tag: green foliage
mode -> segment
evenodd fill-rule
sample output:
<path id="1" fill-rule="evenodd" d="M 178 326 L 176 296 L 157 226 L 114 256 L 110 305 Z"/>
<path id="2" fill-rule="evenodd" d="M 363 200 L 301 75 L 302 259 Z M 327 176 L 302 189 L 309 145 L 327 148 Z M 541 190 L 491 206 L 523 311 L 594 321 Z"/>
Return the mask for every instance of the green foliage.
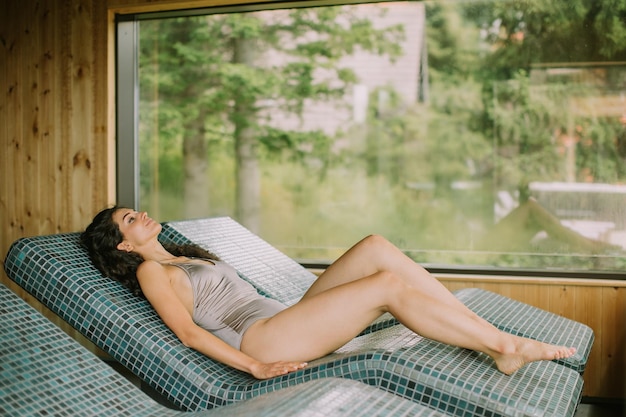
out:
<path id="1" fill-rule="evenodd" d="M 498 186 L 504 189 L 515 189 L 518 185 L 536 180 L 557 181 L 562 179 L 561 169 L 552 138 L 555 129 L 567 125 L 567 119 L 562 100 L 554 99 L 549 93 L 531 96 L 529 81 L 525 71 L 520 71 L 513 80 L 496 84 L 494 90 L 495 102 L 492 115 L 494 119 L 498 168 Z M 558 85 L 556 90 L 563 90 Z"/>
<path id="2" fill-rule="evenodd" d="M 611 183 L 620 183 L 626 180 L 626 158 L 619 154 L 618 142 L 620 135 L 626 128 L 617 120 L 612 120 L 604 118 L 593 122 L 584 119 L 578 127 L 577 160 L 577 167 L 581 176 L 580 181 L 584 181 L 588 177 L 593 178 L 596 182 Z"/>
<path id="3" fill-rule="evenodd" d="M 479 69 L 480 61 L 483 56 L 475 49 L 479 42 L 479 31 L 459 13 L 458 8 L 454 3 L 446 2 L 427 2 L 426 7 L 426 12 L 428 23 L 426 30 L 427 37 L 428 59 L 429 70 L 431 75 L 431 82 L 436 85 L 440 83 L 448 85 L 454 85 L 474 76 L 475 72 Z"/>
<path id="4" fill-rule="evenodd" d="M 507 79 L 518 69 L 528 69 L 532 63 L 583 62 L 601 62 L 606 60 L 623 61 L 626 57 L 626 0 L 614 0 L 591 1 L 583 0 L 557 0 L 553 1 L 535 0 L 518 1 L 483 1 L 469 2 L 463 7 L 465 17 L 476 23 L 485 32 L 485 40 L 491 45 L 496 47 L 489 57 L 489 73 L 500 79 Z"/>
<path id="5" fill-rule="evenodd" d="M 571 106 L 572 101 L 583 101 L 603 96 L 604 92 L 591 87 L 560 84 L 548 84 L 531 87 L 529 77 L 522 71 L 517 73 L 515 79 L 494 84 L 494 105 L 491 111 L 495 127 L 497 152 L 499 186 L 510 189 L 532 181 L 565 181 L 563 169 L 564 159 L 564 144 L 560 142 L 566 138 L 574 142 L 576 153 L 575 167 L 578 181 L 585 182 L 592 180 L 596 182 L 618 183 L 625 180 L 623 158 L 618 154 L 617 139 L 623 127 L 618 119 L 606 117 L 595 118 L 574 113 Z"/>
<path id="6" fill-rule="evenodd" d="M 468 249 L 493 224 L 493 190 L 514 190 L 534 180 L 561 181 L 565 177 L 560 134 L 576 138 L 576 180 L 617 183 L 626 181 L 626 132 L 619 120 L 571 112 L 571 100 L 605 94 L 596 87 L 578 86 L 563 80 L 544 82 L 535 80 L 531 73 L 539 63 L 626 60 L 626 0 L 517 1 L 426 2 L 429 102 L 408 106 L 400 101 L 398 92 L 387 86 L 371 92 L 367 122 L 331 137 L 323 132 L 274 127 L 271 119 L 278 113 L 300 118 L 307 102 L 336 102 L 358 81 L 354 71 L 342 63 L 345 57 L 361 49 L 393 60 L 400 56 L 404 29 L 398 26 L 379 28 L 351 7 L 322 7 L 165 20 L 141 23 L 142 155 L 158 151 L 160 164 L 142 161 L 141 172 L 158 171 L 168 205 L 182 204 L 182 146 L 192 125 L 200 131 L 207 148 L 199 148 L 210 161 L 207 181 L 212 198 L 211 215 L 234 214 L 237 131 L 252 128 L 262 164 L 262 236 L 273 242 L 283 242 L 290 256 L 332 258 L 366 233 L 383 233 L 419 261 L 458 264 L 487 264 L 512 267 L 603 267 L 597 257 L 570 256 L 561 246 L 528 246 L 523 254 L 478 253 Z M 622 88 L 623 76 L 609 71 L 606 80 L 610 88 Z M 150 177 L 141 177 L 143 189 L 151 188 Z M 459 183 L 478 184 L 477 188 L 461 189 Z M 384 110 L 378 104 L 382 95 L 388 100 Z M 553 251 L 551 256 L 528 254 Z M 311 246 L 330 248 L 313 252 Z"/>
<path id="7" fill-rule="evenodd" d="M 180 146 L 186 137 L 196 134 L 188 129 L 192 126 L 201 126 L 205 132 L 221 132 L 211 136 L 214 140 L 228 140 L 236 133 L 236 126 L 253 128 L 266 154 L 291 152 L 293 157 L 303 157 L 310 148 L 314 153 L 327 152 L 331 139 L 320 132 L 299 133 L 272 128 L 267 122 L 277 110 L 298 115 L 302 113 L 305 101 L 329 101 L 344 96 L 347 87 L 358 81 L 352 70 L 338 65 L 339 59 L 354 52 L 357 48 L 394 57 L 400 53 L 398 42 L 404 34 L 401 27 L 375 29 L 369 20 L 357 16 L 349 6 L 289 10 L 274 20 L 261 13 L 245 13 L 168 19 L 141 22 L 140 62 L 142 113 L 142 141 L 150 141 L 158 125 L 159 145 L 164 154 Z M 258 53 L 270 50 L 284 55 L 283 64 L 257 62 Z M 236 46 L 250 41 L 249 62 L 242 62 Z M 161 175 L 170 186 L 180 185 L 180 175 L 166 175 Z"/>

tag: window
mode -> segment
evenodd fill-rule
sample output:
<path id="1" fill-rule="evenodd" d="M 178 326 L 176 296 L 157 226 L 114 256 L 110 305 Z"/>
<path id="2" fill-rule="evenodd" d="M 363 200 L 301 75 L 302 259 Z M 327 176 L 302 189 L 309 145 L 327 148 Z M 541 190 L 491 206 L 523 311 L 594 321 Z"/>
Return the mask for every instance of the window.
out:
<path id="1" fill-rule="evenodd" d="M 367 233 L 385 235 L 417 261 L 433 268 L 497 270 L 586 271 L 611 272 L 623 270 L 626 244 L 626 64 L 625 19 L 612 19 L 626 10 L 614 10 L 611 1 L 599 2 L 594 11 L 568 2 L 490 1 L 377 2 L 333 6 L 323 2 L 303 2 L 263 9 L 245 7 L 182 12 L 177 14 L 126 16 L 118 22 L 119 202 L 135 205 L 161 220 L 230 215 L 295 259 L 311 261 L 330 261 Z"/>

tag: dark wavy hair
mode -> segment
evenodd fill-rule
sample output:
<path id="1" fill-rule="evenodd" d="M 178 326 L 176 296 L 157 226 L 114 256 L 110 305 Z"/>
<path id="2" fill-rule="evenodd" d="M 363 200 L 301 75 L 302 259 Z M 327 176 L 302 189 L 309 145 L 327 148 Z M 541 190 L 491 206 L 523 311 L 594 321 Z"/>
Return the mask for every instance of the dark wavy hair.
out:
<path id="1" fill-rule="evenodd" d="M 144 297 L 137 279 L 136 273 L 139 266 L 144 260 L 138 253 L 121 251 L 117 247 L 124 239 L 118 225 L 113 219 L 113 214 L 122 207 L 116 206 L 102 210 L 94 217 L 92 222 L 80 236 L 81 243 L 85 247 L 92 262 L 97 269 L 105 275 L 123 284 L 136 296 Z M 216 255 L 196 245 L 190 244 L 179 245 L 171 244 L 163 244 L 164 248 L 174 256 L 187 256 L 215 260 L 220 260 Z"/>

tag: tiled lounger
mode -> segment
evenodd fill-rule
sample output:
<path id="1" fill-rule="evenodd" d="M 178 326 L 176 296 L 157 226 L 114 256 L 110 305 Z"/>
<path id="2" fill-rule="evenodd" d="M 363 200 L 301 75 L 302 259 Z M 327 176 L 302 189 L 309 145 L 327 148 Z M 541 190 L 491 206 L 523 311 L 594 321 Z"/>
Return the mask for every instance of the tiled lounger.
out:
<path id="1" fill-rule="evenodd" d="M 96 272 L 78 242 L 78 233 L 19 239 L 10 249 L 5 264 L 7 275 L 159 392 L 183 409 L 194 410 L 224 405 L 310 380 L 335 376 L 358 380 L 456 416 L 572 416 L 580 400 L 583 382 L 581 376 L 574 370 L 553 362 L 532 363 L 509 377 L 497 371 L 489 358 L 477 353 L 441 344 L 416 336 L 401 325 L 392 326 L 356 338 L 339 351 L 311 363 L 306 369 L 267 381 L 259 381 L 246 374 L 216 362 L 182 345 L 156 315 L 147 302 L 134 297 L 120 285 Z M 175 231 L 168 227 L 169 240 Z"/>
<path id="2" fill-rule="evenodd" d="M 194 412 L 175 411 L 157 403 L 107 365 L 68 336 L 4 286 L 0 284 L 0 416 L 129 416 L 133 417 L 150 416 L 211 417 L 230 416 L 251 417 L 336 416 L 353 417 L 357 416 L 402 417 L 416 416 L 431 417 L 444 416 L 444 414 L 361 383 L 344 379 L 327 379 L 308 382 L 217 409 Z"/>
<path id="3" fill-rule="evenodd" d="M 164 241 L 175 243 L 195 243 L 216 254 L 238 270 L 241 276 L 253 284 L 261 293 L 289 305 L 298 301 L 304 294 L 316 278 L 314 274 L 229 217 L 212 218 L 164 223 L 162 235 Z M 593 330 L 588 326 L 492 292 L 474 288 L 458 290 L 455 295 L 473 311 L 500 329 L 514 334 L 563 346 L 575 346 L 578 352 L 573 356 L 558 362 L 583 374 L 594 339 Z M 394 319 L 379 321 L 370 331 L 374 331 L 398 323 Z"/>

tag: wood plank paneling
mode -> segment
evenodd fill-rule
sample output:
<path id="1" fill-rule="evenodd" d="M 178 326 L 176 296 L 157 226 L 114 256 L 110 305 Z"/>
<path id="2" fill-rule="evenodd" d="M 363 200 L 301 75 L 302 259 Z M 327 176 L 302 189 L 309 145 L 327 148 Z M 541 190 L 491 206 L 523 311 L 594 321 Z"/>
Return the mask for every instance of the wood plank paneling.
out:
<path id="1" fill-rule="evenodd" d="M 602 304 L 598 299 L 601 295 L 603 289 L 582 287 L 572 287 L 571 290 L 576 298 L 576 307 L 571 313 L 572 319 L 588 325 L 594 330 L 596 337 L 593 348 L 590 354 L 589 365 L 584 376 L 586 381 L 602 381 L 604 375 L 600 366 L 602 362 L 601 349 L 605 339 L 604 330 L 602 323 L 603 319 L 603 308 Z M 598 385 L 588 384 L 586 388 L 587 392 L 591 390 L 596 390 L 596 392 L 602 392 L 602 388 Z"/>
<path id="2" fill-rule="evenodd" d="M 622 394 L 625 390 L 623 386 L 614 387 L 613 383 L 620 378 L 625 378 L 626 372 L 626 366 L 624 356 L 624 343 L 626 343 L 626 336 L 624 329 L 626 326 L 624 320 L 626 312 L 625 306 L 626 298 L 623 289 L 615 287 L 605 287 L 602 292 L 603 315 L 602 316 L 603 342 L 599 349 L 600 353 L 600 365 L 603 378 L 599 389 L 603 392 L 607 392 L 621 388 Z"/>
<path id="3" fill-rule="evenodd" d="M 0 3 L 0 79 L 2 91 L 0 98 L 0 164 L 3 174 L 0 183 L 0 250 L 6 255 L 11 243 L 20 237 L 80 230 L 90 220 L 94 213 L 108 203 L 110 184 L 107 175 L 112 166 L 107 155 L 107 84 L 101 80 L 106 79 L 107 67 L 106 4 L 97 0 L 68 0 L 56 2 L 26 0 Z M 73 330 L 13 285 L 2 271 L 0 281 L 8 285 L 76 338 L 80 338 Z M 97 164 L 89 164 L 90 161 L 103 161 Z"/>

